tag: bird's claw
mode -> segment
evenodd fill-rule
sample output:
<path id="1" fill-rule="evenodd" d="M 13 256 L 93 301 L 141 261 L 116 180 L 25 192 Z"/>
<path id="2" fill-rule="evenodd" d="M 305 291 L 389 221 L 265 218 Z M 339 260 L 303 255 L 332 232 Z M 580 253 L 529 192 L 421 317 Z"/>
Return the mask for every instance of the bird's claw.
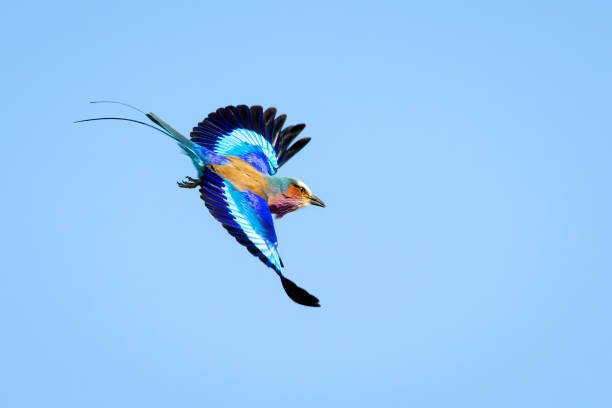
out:
<path id="1" fill-rule="evenodd" d="M 177 182 L 177 185 L 182 188 L 195 188 L 199 186 L 201 181 L 200 179 L 196 179 L 188 176 L 183 181 Z"/>

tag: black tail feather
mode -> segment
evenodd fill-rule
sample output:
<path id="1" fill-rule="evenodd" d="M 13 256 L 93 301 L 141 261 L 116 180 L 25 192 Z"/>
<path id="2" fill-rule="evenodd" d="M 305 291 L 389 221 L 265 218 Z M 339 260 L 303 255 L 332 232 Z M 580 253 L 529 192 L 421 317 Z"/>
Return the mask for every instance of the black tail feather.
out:
<path id="1" fill-rule="evenodd" d="M 316 307 L 320 307 L 318 298 L 298 286 L 292 281 L 288 279 L 281 275 L 280 277 L 284 289 L 287 294 L 293 301 L 297 303 L 305 306 Z"/>
<path id="2" fill-rule="evenodd" d="M 140 124 L 149 127 L 158 131 L 168 136 L 172 137 L 171 135 L 164 130 L 156 127 L 144 122 L 128 118 L 116 117 L 100 117 L 98 118 L 93 118 L 80 120 L 73 122 L 76 123 L 80 123 L 93 121 L 108 120 L 113 120 L 126 121 Z"/>

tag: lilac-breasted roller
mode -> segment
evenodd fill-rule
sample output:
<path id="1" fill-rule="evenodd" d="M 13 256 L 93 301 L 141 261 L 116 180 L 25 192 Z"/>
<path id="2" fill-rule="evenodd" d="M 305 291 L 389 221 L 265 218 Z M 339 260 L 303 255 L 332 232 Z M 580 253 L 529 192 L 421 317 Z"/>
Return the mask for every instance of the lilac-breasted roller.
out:
<path id="1" fill-rule="evenodd" d="M 124 120 L 139 123 L 155 129 L 175 140 L 183 151 L 192 161 L 197 171 L 197 178 L 188 177 L 177 184 L 183 188 L 199 188 L 200 195 L 209 211 L 237 241 L 277 273 L 288 296 L 297 303 L 307 306 L 319 306 L 319 300 L 283 275 L 283 264 L 278 251 L 278 243 L 271 214 L 275 214 L 279 218 L 288 213 L 309 205 L 325 206 L 302 181 L 292 178 L 275 176 L 277 170 L 306 145 L 311 138 L 296 139 L 306 125 L 302 124 L 284 127 L 286 115 L 278 115 L 275 108 L 264 109 L 260 106 L 237 105 L 218 109 L 193 128 L 189 140 L 153 113 L 146 113 L 129 105 L 111 101 L 98 101 L 121 104 L 142 112 L 153 124 L 120 117 L 109 117 L 88 119 L 77 122 L 101 120 Z"/>

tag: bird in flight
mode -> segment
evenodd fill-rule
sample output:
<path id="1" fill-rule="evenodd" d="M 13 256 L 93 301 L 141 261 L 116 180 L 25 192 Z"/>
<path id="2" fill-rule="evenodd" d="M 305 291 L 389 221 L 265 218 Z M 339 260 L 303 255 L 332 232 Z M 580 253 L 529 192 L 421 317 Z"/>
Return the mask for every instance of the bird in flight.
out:
<path id="1" fill-rule="evenodd" d="M 307 137 L 295 140 L 306 126 L 302 124 L 284 127 L 286 115 L 277 115 L 277 110 L 272 107 L 264 110 L 261 106 L 250 106 L 242 105 L 220 108 L 210 114 L 193 129 L 188 139 L 153 113 L 147 113 L 130 105 L 114 101 L 95 101 L 94 103 L 117 103 L 136 110 L 145 115 L 153 124 L 128 118 L 116 117 L 104 117 L 81 120 L 74 123 L 102 120 L 120 120 L 138 123 L 153 128 L 175 140 L 184 153 L 190 158 L 197 172 L 197 177 L 187 177 L 177 185 L 189 189 L 199 188 L 200 195 L 209 211 L 240 244 L 278 274 L 285 292 L 295 302 L 302 305 L 316 307 L 320 306 L 317 298 L 283 275 L 283 264 L 278 251 L 278 243 L 271 214 L 279 218 L 297 209 L 311 205 L 325 207 L 324 202 L 314 195 L 306 184 L 294 178 L 275 176 L 277 170 L 297 153 L 311 140 Z"/>

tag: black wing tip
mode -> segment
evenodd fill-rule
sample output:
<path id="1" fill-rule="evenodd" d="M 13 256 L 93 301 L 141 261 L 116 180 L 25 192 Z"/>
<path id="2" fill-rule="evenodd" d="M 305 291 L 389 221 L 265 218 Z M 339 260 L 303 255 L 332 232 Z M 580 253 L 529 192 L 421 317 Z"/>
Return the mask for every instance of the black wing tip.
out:
<path id="1" fill-rule="evenodd" d="M 301 305 L 312 307 L 320 307 L 319 300 L 317 297 L 311 294 L 304 289 L 299 287 L 292 281 L 288 279 L 281 275 L 280 277 L 284 289 L 288 296 L 295 302 Z"/>

